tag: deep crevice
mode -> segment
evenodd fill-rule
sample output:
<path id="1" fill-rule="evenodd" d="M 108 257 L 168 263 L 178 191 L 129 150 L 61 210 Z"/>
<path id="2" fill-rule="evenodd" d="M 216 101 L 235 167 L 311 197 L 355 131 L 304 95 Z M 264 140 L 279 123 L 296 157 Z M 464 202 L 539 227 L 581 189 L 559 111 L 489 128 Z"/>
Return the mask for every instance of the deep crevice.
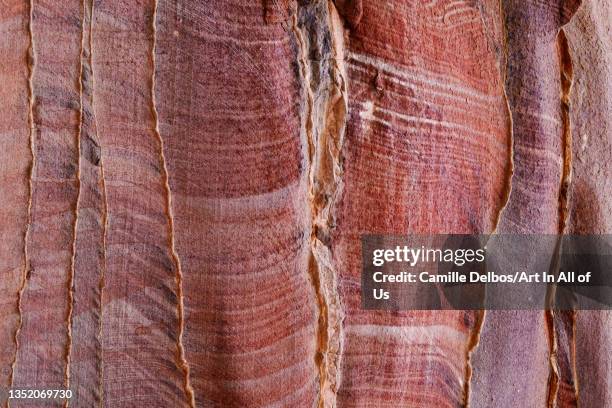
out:
<path id="1" fill-rule="evenodd" d="M 570 100 L 573 81 L 573 68 L 568 41 L 562 27 L 557 36 L 557 47 L 560 71 L 560 81 L 561 85 L 560 94 L 562 129 L 563 162 L 559 194 L 559 224 L 558 229 L 560 237 L 555 254 L 556 264 L 561 254 L 561 241 L 566 232 L 569 215 L 569 193 L 572 177 L 572 136 L 570 118 Z M 548 325 L 552 335 L 550 343 L 551 349 L 550 353 L 551 375 L 548 398 L 548 407 L 557 407 L 558 394 L 561 380 L 558 359 L 558 344 L 557 327 L 563 330 L 560 313 L 572 313 L 570 312 L 556 311 L 551 308 L 547 313 Z M 578 384 L 576 376 L 574 351 L 575 347 L 575 315 L 570 315 L 571 333 L 569 348 L 570 352 L 569 356 L 574 386 L 574 398 L 578 402 Z M 554 302 L 555 294 L 555 287 L 552 287 L 548 296 L 550 302 Z"/>
<path id="2" fill-rule="evenodd" d="M 347 105 L 346 80 L 343 63 L 343 25 L 332 2 L 324 0 L 300 6 L 292 18 L 292 29 L 297 43 L 299 71 L 305 99 L 303 107 L 303 126 L 304 154 L 307 161 L 307 185 L 310 235 L 309 239 L 308 274 L 313 289 L 318 311 L 316 335 L 316 352 L 314 360 L 319 373 L 319 407 L 333 407 L 336 403 L 336 396 L 339 383 L 339 367 L 341 350 L 341 328 L 342 312 L 337 291 L 337 280 L 330 245 L 330 238 L 335 227 L 333 211 L 343 188 L 341 150 L 346 120 Z"/>

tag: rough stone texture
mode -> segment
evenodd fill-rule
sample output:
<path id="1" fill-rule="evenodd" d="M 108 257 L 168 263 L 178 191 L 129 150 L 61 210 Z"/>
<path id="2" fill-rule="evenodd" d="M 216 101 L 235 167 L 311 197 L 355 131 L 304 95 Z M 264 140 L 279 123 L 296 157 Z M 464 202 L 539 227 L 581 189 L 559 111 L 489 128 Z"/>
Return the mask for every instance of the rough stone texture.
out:
<path id="1" fill-rule="evenodd" d="M 578 1 L 502 1 L 502 11 L 507 36 L 504 43 L 504 52 L 507 63 L 505 85 L 513 123 L 513 155 L 514 169 L 511 194 L 502 215 L 497 232 L 503 234 L 552 234 L 561 232 L 559 207 L 564 166 L 564 129 L 561 100 L 561 61 L 558 44 L 559 31 L 576 9 Z M 479 345 L 473 357 L 474 374 L 471 402 L 474 406 L 503 406 L 510 400 L 519 407 L 545 407 L 549 401 L 550 387 L 556 379 L 552 377 L 550 357 L 553 351 L 551 344 L 552 316 L 543 311 L 490 311 L 485 314 Z"/>
<path id="2" fill-rule="evenodd" d="M 170 216 L 167 206 L 167 189 L 165 183 L 165 166 L 158 133 L 152 87 L 154 67 L 153 48 L 155 39 L 154 24 L 155 2 L 147 1 L 127 4 L 119 1 L 94 2 L 92 21 L 92 57 L 94 106 L 101 152 L 101 160 L 104 170 L 107 211 L 105 223 L 105 263 L 101 324 L 103 377 L 102 382 L 103 401 L 107 406 L 154 405 L 178 407 L 188 405 L 188 397 L 184 390 L 185 377 L 179 359 L 177 266 L 170 244 Z"/>
<path id="3" fill-rule="evenodd" d="M 607 0 L 422 0 L 216 0 L 197 2 L 182 0 L 35 0 L 8 0 L 0 3 L 0 405 L 6 406 L 6 388 L 72 388 L 74 407 L 466 407 L 612 407 L 612 320 L 607 312 L 442 311 L 374 312 L 360 309 L 360 235 L 366 233 L 612 233 L 612 8 Z M 63 406 L 58 402 L 28 402 L 10 406 Z"/>
<path id="4" fill-rule="evenodd" d="M 104 280 L 105 260 L 104 229 L 107 212 L 106 195 L 100 145 L 94 109 L 94 97 L 91 45 L 93 0 L 83 2 L 81 69 L 80 88 L 81 118 L 79 140 L 79 175 L 80 189 L 77 206 L 78 222 L 75 229 L 76 239 L 74 251 L 73 303 L 72 334 L 72 346 L 69 382 L 76 395 L 74 405 L 86 407 L 99 405 L 102 392 L 102 353 L 100 333 L 102 319 L 101 296 Z"/>
<path id="5" fill-rule="evenodd" d="M 29 12 L 28 5 L 20 0 L 4 2 L 0 16 L 0 90 L 0 174 L 0 194 L 3 204 L 0 208 L 0 387 L 5 389 L 9 387 L 12 380 L 12 365 L 16 354 L 15 333 L 20 324 L 21 316 L 18 304 L 20 290 L 26 266 L 25 245 L 26 230 L 29 223 L 29 179 L 31 166 L 30 135 L 31 120 L 30 109 L 28 50 L 30 46 L 29 21 Z"/>
<path id="6" fill-rule="evenodd" d="M 31 79 L 32 93 L 31 110 L 32 128 L 31 141 L 34 160 L 31 178 L 30 224 L 26 241 L 27 249 L 27 262 L 26 281 L 22 288 L 20 299 L 21 323 L 18 340 L 20 344 L 13 367 L 13 386 L 20 388 L 62 388 L 67 386 L 68 352 L 70 345 L 70 325 L 66 323 L 71 311 L 70 286 L 75 220 L 74 203 L 78 194 L 78 159 L 77 146 L 80 108 L 78 86 L 81 36 L 79 1 L 60 2 L 42 1 L 31 10 L 31 29 L 33 52 Z M 61 44 L 61 53 L 57 49 L 56 44 Z"/>
<path id="7" fill-rule="evenodd" d="M 186 360 L 190 363 L 195 399 L 203 406 L 312 406 L 317 399 L 318 380 L 315 362 L 316 305 L 308 275 L 310 223 L 307 189 L 308 163 L 304 116 L 305 83 L 302 78 L 299 41 L 289 5 L 274 1 L 265 5 L 255 2 L 239 6 L 230 0 L 198 3 L 180 1 L 160 3 L 157 20 L 156 90 L 160 128 L 168 169 L 174 219 L 174 240 L 182 267 L 185 319 L 183 340 Z"/>
<path id="8" fill-rule="evenodd" d="M 477 5 L 459 2 L 414 2 L 394 1 L 385 3 L 363 2 L 363 15 L 357 27 L 349 33 L 346 57 L 349 97 L 347 127 L 342 153 L 344 164 L 344 194 L 336 209 L 336 225 L 332 241 L 335 266 L 339 276 L 339 291 L 345 311 L 341 382 L 338 394 L 338 406 L 459 406 L 465 403 L 467 361 L 477 320 L 477 312 L 416 312 L 394 313 L 363 311 L 360 306 L 360 234 L 368 233 L 489 233 L 494 229 L 500 209 L 505 204 L 510 166 L 510 128 L 496 41 L 501 24 L 487 24 L 485 17 L 497 12 L 487 4 Z"/>
<path id="9" fill-rule="evenodd" d="M 572 21 L 566 27 L 566 31 L 573 68 L 574 81 L 571 94 L 570 117 L 572 136 L 572 177 L 569 202 L 568 232 L 578 234 L 612 234 L 612 141 L 612 4 L 602 0 L 585 1 Z M 570 345 L 573 352 L 568 360 L 571 364 L 569 377 L 578 391 L 578 407 L 612 406 L 612 315 L 609 311 L 578 311 L 574 321 L 575 342 Z"/>

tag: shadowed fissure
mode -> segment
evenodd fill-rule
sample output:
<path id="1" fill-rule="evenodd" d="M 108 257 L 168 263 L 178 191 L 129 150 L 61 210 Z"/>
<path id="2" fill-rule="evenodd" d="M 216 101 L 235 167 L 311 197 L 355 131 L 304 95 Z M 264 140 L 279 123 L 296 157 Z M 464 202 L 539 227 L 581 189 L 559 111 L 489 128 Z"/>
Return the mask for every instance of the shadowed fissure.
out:
<path id="1" fill-rule="evenodd" d="M 324 0 L 301 6 L 294 13 L 291 23 L 298 50 L 299 74 L 303 85 L 302 124 L 302 134 L 304 155 L 307 161 L 307 184 L 310 218 L 307 222 L 310 226 L 308 272 L 318 307 L 316 338 L 315 362 L 319 377 L 318 407 L 335 407 L 339 380 L 339 369 L 341 349 L 341 329 L 342 312 L 337 289 L 337 281 L 330 248 L 330 237 L 334 227 L 333 212 L 343 188 L 341 151 L 346 121 L 347 103 L 346 78 L 343 63 L 343 26 L 332 1 Z"/>
<path id="2" fill-rule="evenodd" d="M 559 61 L 561 86 L 560 94 L 561 104 L 563 163 L 559 197 L 559 235 L 561 236 L 566 233 L 569 215 L 569 191 L 572 179 L 572 138 L 570 118 L 570 106 L 573 81 L 573 66 L 568 41 L 563 28 L 561 28 L 557 36 L 557 48 Z M 560 313 L 569 313 L 571 331 L 575 334 L 575 311 L 557 311 L 550 309 L 547 313 L 547 322 L 550 335 L 550 362 L 551 366 L 548 403 L 550 407 L 556 407 L 560 383 L 560 370 L 557 356 L 558 344 L 557 327 L 562 324 Z M 573 391 L 575 400 L 578 401 L 578 385 L 577 372 L 575 368 L 575 336 L 573 333 L 570 337 L 570 361 L 574 387 Z M 555 294 L 555 287 L 553 286 L 549 295 L 551 301 Z M 556 258 L 560 257 L 560 241 L 557 246 Z"/>

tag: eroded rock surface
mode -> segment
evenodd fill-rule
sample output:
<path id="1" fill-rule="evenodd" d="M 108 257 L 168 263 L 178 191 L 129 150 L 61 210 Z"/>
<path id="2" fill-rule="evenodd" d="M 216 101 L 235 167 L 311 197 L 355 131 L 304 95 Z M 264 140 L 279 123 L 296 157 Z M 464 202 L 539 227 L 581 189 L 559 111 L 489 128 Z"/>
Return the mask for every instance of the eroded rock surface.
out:
<path id="1" fill-rule="evenodd" d="M 254 1 L 116 0 L 50 1 L 7 0 L 0 7 L 0 351 L 0 391 L 12 388 L 72 388 L 71 406 L 232 407 L 607 407 L 611 403 L 610 312 L 494 311 L 366 311 L 360 306 L 361 234 L 510 233 L 611 233 L 612 91 L 612 10 L 606 0 L 509 1 L 479 0 L 260 0 Z"/>

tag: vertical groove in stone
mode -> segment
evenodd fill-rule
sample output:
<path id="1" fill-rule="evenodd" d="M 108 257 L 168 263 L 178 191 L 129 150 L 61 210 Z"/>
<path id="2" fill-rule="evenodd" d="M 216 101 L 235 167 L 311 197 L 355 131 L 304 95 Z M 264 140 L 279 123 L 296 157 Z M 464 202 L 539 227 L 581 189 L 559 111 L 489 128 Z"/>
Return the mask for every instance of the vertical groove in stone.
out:
<path id="1" fill-rule="evenodd" d="M 560 189 L 559 206 L 559 233 L 562 234 L 566 233 L 569 214 L 569 190 L 572 179 L 572 136 L 570 118 L 570 104 L 573 81 L 573 67 L 567 38 L 564 29 L 560 29 L 557 37 L 560 65 L 561 89 L 561 109 L 563 132 L 563 169 Z"/>
<path id="2" fill-rule="evenodd" d="M 34 101 L 33 80 L 35 65 L 34 43 L 32 27 L 33 0 L 29 0 L 29 11 L 28 30 L 30 38 L 30 45 L 28 51 L 28 92 L 29 108 L 28 112 L 29 134 L 29 145 L 31 157 L 31 164 L 29 178 L 28 217 L 24 237 L 24 261 L 22 279 L 18 294 L 18 311 L 19 315 L 18 324 L 14 337 L 15 349 L 15 354 L 11 366 L 11 371 L 9 379 L 10 388 L 13 388 L 14 375 L 19 347 L 19 336 L 23 322 L 22 297 L 27 285 L 29 276 L 29 260 L 27 247 L 30 233 L 30 228 L 32 221 L 32 211 L 33 179 L 36 169 L 36 163 L 34 139 L 34 130 L 33 105 Z"/>
<path id="3" fill-rule="evenodd" d="M 160 133 L 159 124 L 159 118 L 156 103 L 156 95 L 155 91 L 156 79 L 156 66 L 155 55 L 157 36 L 156 20 L 157 18 L 158 0 L 154 0 L 152 23 L 152 30 L 153 36 L 151 54 L 152 71 L 151 78 L 151 88 L 150 86 L 153 119 L 155 125 L 154 132 L 159 146 L 160 162 L 162 170 L 162 177 L 165 190 L 166 200 L 166 212 L 168 223 L 168 243 L 176 270 L 176 285 L 178 322 L 177 345 L 178 363 L 183 371 L 184 379 L 184 388 L 186 396 L 192 408 L 196 408 L 195 395 L 190 382 L 190 369 L 189 364 L 186 358 L 183 344 L 184 322 L 184 312 L 183 279 L 182 269 L 180 259 L 176 250 L 174 235 L 174 217 L 172 211 L 172 197 L 169 182 L 168 170 L 164 153 L 164 143 Z"/>
<path id="4" fill-rule="evenodd" d="M 500 223 L 509 203 L 512 192 L 515 166 L 514 165 L 514 131 L 513 116 L 506 86 L 508 74 L 508 60 L 509 56 L 508 45 L 508 35 L 506 23 L 506 18 L 502 0 L 498 0 L 498 5 L 499 21 L 501 33 L 500 37 L 501 49 L 499 57 L 502 92 L 506 107 L 507 113 L 507 121 L 509 138 L 508 141 L 508 162 L 509 164 L 504 205 L 500 207 L 496 220 L 492 234 L 497 234 Z"/>
<path id="5" fill-rule="evenodd" d="M 573 380 L 574 372 L 572 358 L 575 338 L 573 335 L 574 331 L 575 319 L 573 312 L 556 310 L 552 308 L 546 311 L 547 324 L 550 334 L 550 376 L 548 396 L 548 406 L 553 408 L 558 406 L 560 389 L 563 389 L 563 406 L 570 404 L 577 404 L 577 390 L 574 386 L 575 382 Z M 572 176 L 572 138 L 570 118 L 570 97 L 573 81 L 573 70 L 571 57 L 565 32 L 562 27 L 556 36 L 559 65 L 560 89 L 560 110 L 562 130 L 562 167 L 559 191 L 559 219 L 558 232 L 560 236 L 554 256 L 554 262 L 558 266 L 558 260 L 561 255 L 561 241 L 567 229 L 569 210 L 569 192 Z M 556 286 L 549 287 L 548 301 L 553 303 L 556 295 Z M 561 353 L 558 347 L 562 347 Z"/>
<path id="6" fill-rule="evenodd" d="M 302 105 L 302 127 L 303 149 L 305 158 L 307 158 L 308 168 L 309 189 L 311 189 L 310 183 L 313 166 L 313 159 L 314 149 L 312 137 L 313 120 L 313 100 L 311 71 L 308 57 L 309 55 L 308 32 L 302 32 L 299 26 L 299 11 L 295 11 L 291 19 L 291 28 L 296 40 L 298 51 L 298 63 L 304 101 Z M 307 262 L 308 274 L 312 283 L 318 311 L 317 327 L 314 333 L 316 346 L 314 360 L 318 370 L 319 386 L 318 407 L 322 407 L 323 401 L 322 391 L 326 377 L 326 372 L 324 355 L 328 338 L 324 334 L 324 329 L 327 325 L 327 315 L 324 298 L 321 293 L 318 265 L 312 253 L 312 247 Z M 314 217 L 314 210 L 311 201 L 313 197 L 309 196 L 310 211 L 309 218 Z M 313 231 L 311 226 L 310 233 L 312 237 Z"/>
<path id="7" fill-rule="evenodd" d="M 556 400 L 559 384 L 559 378 L 558 365 L 556 360 L 557 358 L 557 338 L 554 321 L 554 312 L 548 309 L 545 313 L 545 317 L 546 325 L 549 337 L 549 373 L 548 382 L 547 405 L 550 408 L 556 407 Z"/>
<path id="8" fill-rule="evenodd" d="M 102 184 L 102 169 L 100 145 L 95 122 L 95 113 L 93 107 L 93 93 L 90 39 L 91 34 L 92 0 L 83 0 L 81 4 L 80 100 L 81 109 L 78 144 L 79 158 L 79 189 L 77 211 L 76 239 L 72 279 L 73 301 L 71 331 L 70 371 L 68 376 L 73 397 L 69 404 L 76 408 L 94 407 L 99 405 L 101 400 L 100 390 L 101 348 L 99 333 L 101 318 L 100 280 L 103 272 L 103 236 L 104 190 Z"/>
<path id="9" fill-rule="evenodd" d="M 316 351 L 315 360 L 319 373 L 319 394 L 318 407 L 335 407 L 339 378 L 339 371 L 342 311 L 337 293 L 336 271 L 331 260 L 330 237 L 334 224 L 333 209 L 342 191 L 342 167 L 340 155 L 346 120 L 347 102 L 346 82 L 343 61 L 344 56 L 343 27 L 332 0 L 322 0 L 299 8 L 292 21 L 292 27 L 299 46 L 299 61 L 305 97 L 304 110 L 304 142 L 308 163 L 308 196 L 311 230 L 308 269 L 318 308 L 318 320 L 316 334 Z"/>
<path id="10" fill-rule="evenodd" d="M 550 309 L 549 314 L 549 327 L 553 332 L 551 338 L 551 381 L 549 391 L 549 407 L 566 406 L 577 406 L 578 396 L 575 363 L 575 312 Z M 560 237 L 556 257 L 560 256 L 561 241 L 568 228 L 570 201 L 569 192 L 572 180 L 572 135 L 570 117 L 570 105 L 573 80 L 573 66 L 567 38 L 564 29 L 561 28 L 557 36 L 557 45 L 560 71 L 560 95 L 562 130 L 563 163 L 559 194 L 559 231 Z M 554 301 L 556 294 L 555 285 L 550 290 L 550 301 Z"/>
<path id="11" fill-rule="evenodd" d="M 471 384 L 473 372 L 473 367 L 471 361 L 472 356 L 480 342 L 480 338 L 486 316 L 486 310 L 479 310 L 475 312 L 475 320 L 474 327 L 469 338 L 466 353 L 465 375 L 464 392 L 464 404 L 466 408 L 470 406 L 470 402 Z"/>
<path id="12" fill-rule="evenodd" d="M 77 251 L 77 236 L 79 216 L 78 216 L 81 197 L 81 141 L 83 121 L 83 60 L 85 32 L 85 0 L 81 0 L 81 46 L 79 56 L 79 73 L 78 77 L 79 99 L 79 110 L 78 127 L 76 135 L 76 155 L 77 159 L 76 178 L 76 182 L 77 196 L 74 208 L 73 237 L 71 263 L 68 284 L 68 298 L 67 334 L 68 340 L 66 347 L 66 353 L 65 388 L 70 389 L 70 370 L 72 347 L 73 342 L 72 329 L 74 305 L 74 289 L 75 263 Z M 70 400 L 66 400 L 63 406 L 68 407 Z"/>

